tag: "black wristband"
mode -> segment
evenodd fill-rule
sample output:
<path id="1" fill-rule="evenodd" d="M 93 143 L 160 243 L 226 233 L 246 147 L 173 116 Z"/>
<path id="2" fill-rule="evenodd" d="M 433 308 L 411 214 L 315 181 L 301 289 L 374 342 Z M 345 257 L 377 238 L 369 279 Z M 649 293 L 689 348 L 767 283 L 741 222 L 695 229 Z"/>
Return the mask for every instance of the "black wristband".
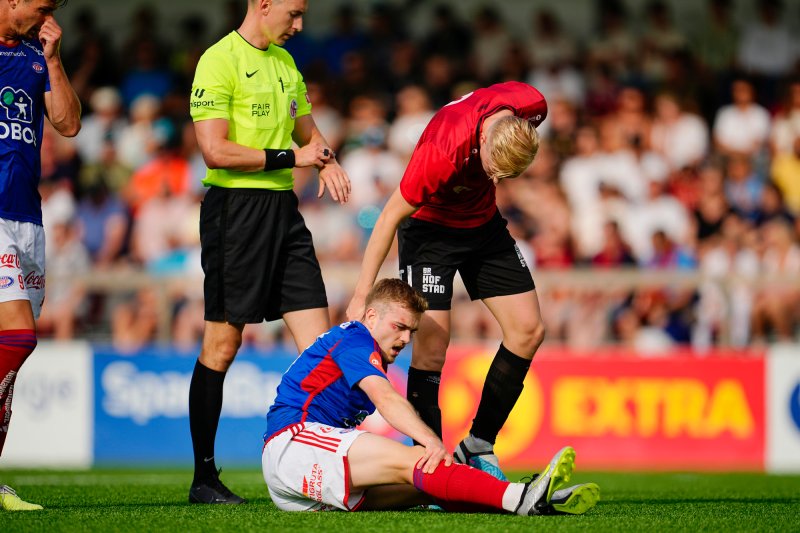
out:
<path id="1" fill-rule="evenodd" d="M 281 169 L 292 168 L 295 166 L 295 152 L 291 149 L 282 150 L 278 149 L 263 149 L 266 155 L 264 169 L 266 171 Z"/>

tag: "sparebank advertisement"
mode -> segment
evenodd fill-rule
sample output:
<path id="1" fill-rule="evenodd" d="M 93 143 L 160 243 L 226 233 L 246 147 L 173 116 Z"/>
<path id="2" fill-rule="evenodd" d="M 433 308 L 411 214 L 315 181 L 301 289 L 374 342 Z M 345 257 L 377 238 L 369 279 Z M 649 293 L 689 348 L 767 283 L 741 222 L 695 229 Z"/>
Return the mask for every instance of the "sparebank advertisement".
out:
<path id="1" fill-rule="evenodd" d="M 785 346 L 763 351 L 717 352 L 701 357 L 676 354 L 668 358 L 643 358 L 616 351 L 582 355 L 551 347 L 541 349 L 526 380 L 524 392 L 499 436 L 496 449 L 505 468 L 528 470 L 547 461 L 555 450 L 569 443 L 577 449 L 580 469 L 800 471 L 800 346 Z M 188 418 L 188 392 L 195 355 L 177 355 L 163 348 L 131 355 L 78 343 L 68 345 L 42 342 L 21 371 L 16 386 L 12 424 L 3 457 L 3 466 L 66 467 L 159 465 L 191 466 L 192 458 Z M 265 416 L 283 372 L 295 358 L 288 351 L 275 350 L 269 353 L 244 352 L 238 356 L 227 377 L 216 448 L 217 463 L 229 466 L 259 466 Z M 449 351 L 440 394 L 446 443 L 451 449 L 467 433 L 479 402 L 483 381 L 494 352 L 494 347 L 454 345 Z M 403 353 L 389 375 L 398 390 L 404 392 L 409 353 Z M 378 415 L 366 420 L 365 429 L 393 437 L 399 437 Z"/>

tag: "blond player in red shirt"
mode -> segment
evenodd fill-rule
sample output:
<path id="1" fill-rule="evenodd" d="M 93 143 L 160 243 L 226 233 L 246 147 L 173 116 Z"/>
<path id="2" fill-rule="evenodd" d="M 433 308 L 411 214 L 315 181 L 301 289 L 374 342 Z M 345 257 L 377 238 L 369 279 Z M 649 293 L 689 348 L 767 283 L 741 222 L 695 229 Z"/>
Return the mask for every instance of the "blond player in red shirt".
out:
<path id="1" fill-rule="evenodd" d="M 477 467 L 505 480 L 493 450 L 496 438 L 523 389 L 523 382 L 534 355 L 545 335 L 533 278 L 496 205 L 495 187 L 501 180 L 518 176 L 532 163 L 540 143 L 536 128 L 546 117 L 547 104 L 539 90 L 521 82 L 506 82 L 477 90 L 443 107 L 432 119 L 420 138 L 401 182 L 384 207 L 368 243 L 355 293 L 347 309 L 348 319 L 356 319 L 362 315 L 366 297 L 398 231 L 400 277 L 422 293 L 430 307 L 423 317 L 414 343 L 406 396 L 425 422 L 441 437 L 441 413 L 438 403 L 439 382 L 450 338 L 450 314 L 454 275 L 458 271 L 472 300 L 481 299 L 502 327 L 503 340 L 487 374 L 478 410 L 469 434 L 455 450 L 455 460 Z"/>

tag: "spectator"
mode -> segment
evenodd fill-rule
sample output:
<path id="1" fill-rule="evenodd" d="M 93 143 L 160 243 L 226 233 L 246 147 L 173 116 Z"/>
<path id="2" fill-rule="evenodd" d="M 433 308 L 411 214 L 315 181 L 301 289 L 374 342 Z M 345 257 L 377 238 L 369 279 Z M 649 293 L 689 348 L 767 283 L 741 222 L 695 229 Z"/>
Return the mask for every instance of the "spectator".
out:
<path id="1" fill-rule="evenodd" d="M 503 57 L 512 43 L 512 39 L 499 11 L 490 5 L 485 5 L 477 11 L 473 23 L 474 37 L 473 49 L 474 73 L 478 81 L 485 83 L 490 82 L 496 78 Z"/>
<path id="2" fill-rule="evenodd" d="M 764 150 L 769 136 L 771 119 L 767 110 L 756 102 L 753 84 L 744 78 L 738 78 L 730 85 L 734 103 L 720 107 L 713 123 L 713 138 L 716 149 L 724 155 L 742 154 L 753 159 Z"/>
<path id="3" fill-rule="evenodd" d="M 755 77 L 765 102 L 768 107 L 775 103 L 778 79 L 790 73 L 797 61 L 797 44 L 790 30 L 781 18 L 782 4 L 781 0 L 758 0 L 756 17 L 749 19 L 743 30 L 738 52 L 738 62 L 745 72 Z"/>
<path id="4" fill-rule="evenodd" d="M 787 91 L 788 95 L 784 106 L 775 117 L 770 138 L 771 148 L 771 153 L 777 158 L 785 154 L 794 154 L 795 150 L 795 141 L 800 135 L 800 80 L 796 80 L 790 83 Z"/>
<path id="5" fill-rule="evenodd" d="M 430 98 L 424 88 L 417 85 L 410 85 L 401 89 L 395 96 L 396 104 L 396 115 L 389 128 L 387 142 L 388 148 L 404 162 L 408 161 L 424 129 L 434 114 Z"/>
<path id="6" fill-rule="evenodd" d="M 117 197 L 110 194 L 104 179 L 101 178 L 94 184 L 87 188 L 86 195 L 80 202 L 77 209 L 77 215 L 78 227 L 82 242 L 91 256 L 93 265 L 96 269 L 106 269 L 122 260 L 126 245 L 126 240 L 129 223 L 127 211 L 122 203 Z"/>
<path id="7" fill-rule="evenodd" d="M 116 151 L 120 162 L 129 168 L 138 169 L 153 159 L 158 148 L 162 142 L 164 133 L 163 128 L 159 129 L 157 122 L 160 113 L 161 103 L 158 98 L 150 94 L 141 94 L 130 105 L 130 122 L 119 133 L 116 139 Z"/>
<path id="8" fill-rule="evenodd" d="M 65 217 L 53 221 L 49 234 L 51 244 L 48 250 L 46 267 L 48 279 L 46 290 L 47 305 L 37 323 L 37 328 L 43 332 L 49 332 L 55 340 L 69 340 L 74 338 L 76 328 L 87 311 L 86 290 L 85 285 L 80 278 L 91 273 L 91 262 L 88 252 L 81 242 L 73 219 Z"/>
<path id="9" fill-rule="evenodd" d="M 128 108 L 140 95 L 149 94 L 162 101 L 172 90 L 175 82 L 173 74 L 161 64 L 160 58 L 165 50 L 152 40 L 147 39 L 133 42 L 131 47 L 125 50 L 131 50 L 134 62 L 130 69 L 123 75 L 120 90 L 124 104 Z"/>
<path id="10" fill-rule="evenodd" d="M 149 201 L 164 194 L 166 188 L 171 195 L 178 196 L 191 192 L 190 181 L 191 177 L 189 164 L 185 157 L 180 153 L 180 136 L 173 125 L 169 124 L 169 131 L 165 132 L 158 146 L 158 150 L 154 159 L 141 167 L 132 175 L 129 183 L 123 192 L 124 198 L 134 217 L 138 217 L 138 211 Z"/>
<path id="11" fill-rule="evenodd" d="M 108 86 L 97 89 L 91 94 L 90 101 L 91 114 L 82 119 L 82 128 L 74 140 L 83 163 L 88 164 L 94 164 L 100 161 L 105 143 L 115 143 L 127 122 L 122 113 L 122 102 L 118 89 Z"/>
<path id="12" fill-rule="evenodd" d="M 650 135 L 650 146 L 668 162 L 671 171 L 678 171 L 688 167 L 696 167 L 707 157 L 709 145 L 709 130 L 705 122 L 697 115 L 684 111 L 676 96 L 672 93 L 662 92 L 655 99 L 655 118 Z"/>
<path id="13" fill-rule="evenodd" d="M 789 281 L 797 279 L 800 274 L 800 249 L 792 227 L 782 220 L 772 220 L 761 228 L 761 237 L 764 243 L 764 250 L 759 271 L 770 281 L 757 292 L 752 311 L 753 342 L 761 343 L 767 341 L 767 335 L 771 333 L 778 341 L 791 342 L 795 340 L 795 331 L 798 321 L 798 304 L 800 300 L 800 291 Z"/>
<path id="14" fill-rule="evenodd" d="M 725 194 L 729 205 L 743 217 L 748 220 L 755 221 L 763 190 L 763 180 L 755 171 L 750 159 L 744 154 L 735 154 L 729 158 L 726 166 L 725 187 Z"/>
<path id="15" fill-rule="evenodd" d="M 602 246 L 599 252 L 592 257 L 591 264 L 594 267 L 604 268 L 617 267 L 631 267 L 637 264 L 632 254 L 630 246 L 624 239 L 616 222 L 612 221 L 607 221 L 604 225 L 604 236 Z"/>
<path id="16" fill-rule="evenodd" d="M 772 181 L 779 187 L 788 207 L 794 215 L 800 216 L 800 179 L 797 178 L 800 176 L 800 134 L 793 140 L 793 148 L 791 152 L 777 154 L 772 163 L 771 168 L 771 173 Z"/>
<path id="17" fill-rule="evenodd" d="M 535 12 L 531 19 L 533 29 L 526 43 L 528 58 L 534 67 L 546 69 L 556 65 L 574 65 L 578 58 L 578 52 L 575 40 L 565 33 L 557 16 L 551 9 L 543 8 Z"/>
<path id="18" fill-rule="evenodd" d="M 434 8 L 431 28 L 422 39 L 420 47 L 427 55 L 444 57 L 453 64 L 459 73 L 466 68 L 465 58 L 470 56 L 472 49 L 474 35 L 466 25 L 462 23 L 454 12 L 450 4 L 439 3 Z"/>
<path id="19" fill-rule="evenodd" d="M 668 77 L 669 59 L 687 48 L 687 41 L 684 35 L 673 24 L 668 5 L 662 0 L 651 0 L 646 7 L 646 25 L 640 43 L 639 57 L 641 63 L 640 70 L 644 78 L 649 82 L 655 85 L 661 83 Z"/>

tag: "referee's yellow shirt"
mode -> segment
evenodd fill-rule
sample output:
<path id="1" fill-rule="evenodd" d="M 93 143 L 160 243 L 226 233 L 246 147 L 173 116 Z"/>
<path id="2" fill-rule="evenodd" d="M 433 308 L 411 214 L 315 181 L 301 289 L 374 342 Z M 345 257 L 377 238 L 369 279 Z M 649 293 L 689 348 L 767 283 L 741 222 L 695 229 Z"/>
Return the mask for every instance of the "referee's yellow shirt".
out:
<path id="1" fill-rule="evenodd" d="M 251 148 L 291 149 L 295 118 L 310 114 L 311 108 L 304 81 L 290 54 L 279 46 L 273 44 L 265 51 L 250 45 L 238 32 L 233 31 L 209 48 L 199 60 L 193 82 L 190 107 L 192 119 L 196 122 L 209 119 L 226 119 L 229 124 L 229 140 Z M 225 169 L 208 169 L 203 184 L 231 188 L 259 188 L 275 190 L 290 190 L 293 186 L 292 168 L 263 172 L 244 172 Z"/>

